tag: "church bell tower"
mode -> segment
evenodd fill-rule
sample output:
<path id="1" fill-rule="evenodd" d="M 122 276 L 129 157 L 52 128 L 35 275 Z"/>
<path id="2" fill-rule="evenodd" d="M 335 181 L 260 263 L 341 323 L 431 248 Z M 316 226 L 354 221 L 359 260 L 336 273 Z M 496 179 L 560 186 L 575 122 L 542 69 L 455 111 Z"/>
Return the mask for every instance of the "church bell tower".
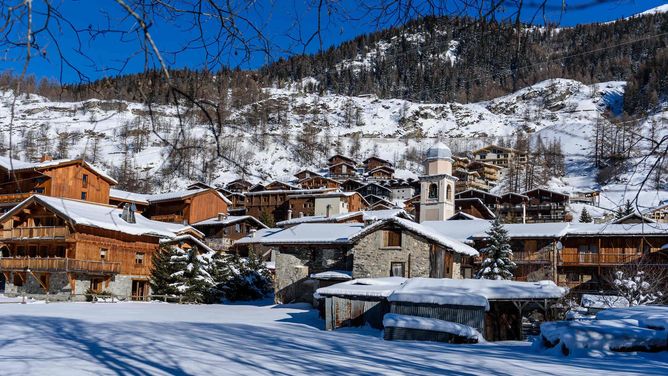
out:
<path id="1" fill-rule="evenodd" d="M 430 221 L 439 221 L 448 219 L 454 215 L 454 195 L 456 178 L 452 176 L 452 166 L 453 162 L 451 149 L 440 141 L 428 149 L 424 163 L 425 174 L 419 178 L 421 186 L 419 214 L 419 222 Z"/>

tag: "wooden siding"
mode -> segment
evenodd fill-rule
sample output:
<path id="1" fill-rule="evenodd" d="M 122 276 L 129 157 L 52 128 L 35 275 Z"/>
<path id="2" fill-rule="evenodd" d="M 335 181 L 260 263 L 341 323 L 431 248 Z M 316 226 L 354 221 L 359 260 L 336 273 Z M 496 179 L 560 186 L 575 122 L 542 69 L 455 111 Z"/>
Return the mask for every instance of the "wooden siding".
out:
<path id="1" fill-rule="evenodd" d="M 133 236 L 125 234 L 109 231 L 90 228 L 86 228 L 86 233 L 75 233 L 72 239 L 75 243 L 74 259 L 85 260 L 101 261 L 100 252 L 103 248 L 107 250 L 107 255 L 104 261 L 120 263 L 119 273 L 129 275 L 139 275 L 146 276 L 150 275 L 153 254 L 159 249 L 158 238 L 149 237 Z M 143 263 L 138 265 L 135 261 L 136 253 L 143 253 Z"/>
<path id="2" fill-rule="evenodd" d="M 61 166 L 48 170 L 42 172 L 51 178 L 44 183 L 45 190 L 45 194 L 54 197 L 61 197 L 82 200 L 82 192 L 86 193 L 86 201 L 108 204 L 110 185 L 96 173 L 80 164 L 73 164 L 71 165 Z M 84 182 L 83 175 L 87 175 L 87 182 Z"/>

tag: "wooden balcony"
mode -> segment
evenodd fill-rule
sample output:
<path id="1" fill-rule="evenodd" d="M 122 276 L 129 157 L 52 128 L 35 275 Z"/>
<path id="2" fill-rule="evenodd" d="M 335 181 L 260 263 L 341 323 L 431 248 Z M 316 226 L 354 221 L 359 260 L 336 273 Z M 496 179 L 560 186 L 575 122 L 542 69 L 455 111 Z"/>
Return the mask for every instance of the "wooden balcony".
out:
<path id="1" fill-rule="evenodd" d="M 42 226 L 38 227 L 18 227 L 10 229 L 2 229 L 2 239 L 9 240 L 27 240 L 50 239 L 63 239 L 70 234 L 68 227 L 64 226 Z"/>
<path id="2" fill-rule="evenodd" d="M 559 260 L 561 264 L 566 265 L 620 265 L 636 261 L 642 257 L 642 254 L 638 253 L 634 254 L 620 254 L 598 253 L 584 253 L 564 254 L 562 253 Z"/>
<path id="3" fill-rule="evenodd" d="M 120 272 L 120 263 L 100 261 L 84 260 L 65 258 L 0 258 L 0 270 L 5 271 L 25 271 L 27 270 L 43 272 L 82 272 L 94 274 L 115 274 Z"/>
<path id="4" fill-rule="evenodd" d="M 30 197 L 33 193 L 27 192 L 29 193 L 22 193 L 4 194 L 0 194 L 0 204 L 7 203 L 17 203 L 22 201 Z"/>
<path id="5" fill-rule="evenodd" d="M 519 252 L 513 252 L 512 260 L 516 263 L 521 264 L 549 264 L 551 261 L 551 253 L 547 252 L 526 252 L 523 251 Z"/>
<path id="6" fill-rule="evenodd" d="M 183 223 L 184 219 L 184 216 L 175 214 L 165 214 L 163 215 L 154 215 L 149 219 L 156 221 L 175 223 Z"/>

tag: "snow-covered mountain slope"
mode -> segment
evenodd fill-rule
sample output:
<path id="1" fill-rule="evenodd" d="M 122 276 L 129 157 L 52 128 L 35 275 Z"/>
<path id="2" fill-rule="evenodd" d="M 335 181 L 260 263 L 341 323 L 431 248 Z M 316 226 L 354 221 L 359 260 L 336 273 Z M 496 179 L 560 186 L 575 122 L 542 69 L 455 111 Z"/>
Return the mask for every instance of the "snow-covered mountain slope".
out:
<path id="1" fill-rule="evenodd" d="M 517 132 L 524 131 L 535 137 L 539 135 L 545 140 L 560 139 L 566 157 L 567 177 L 552 180 L 552 187 L 566 192 L 597 188 L 592 160 L 592 141 L 596 122 L 608 122 L 602 115 L 607 109 L 619 112 L 624 82 L 612 82 L 588 85 L 572 80 L 558 79 L 545 81 L 491 101 L 467 104 L 452 103 L 425 104 L 396 99 L 383 100 L 373 97 L 305 94 L 297 90 L 267 89 L 268 98 L 255 105 L 234 110 L 229 123 L 237 125 L 224 131 L 222 151 L 249 169 L 251 180 L 288 179 L 301 168 L 317 168 L 324 165 L 327 155 L 342 152 L 363 159 L 374 154 L 394 162 L 398 166 L 397 177 L 414 177 L 420 172 L 419 155 L 437 139 L 446 141 L 456 153 L 471 150 L 490 142 L 513 141 Z M 10 122 L 10 112 L 13 96 L 10 91 L 0 94 L 0 146 L 8 147 L 11 138 L 14 157 L 25 159 L 49 153 L 62 157 L 86 156 L 114 173 L 122 166 L 130 165 L 140 178 L 151 180 L 153 192 L 183 187 L 192 179 L 200 179 L 219 185 L 238 176 L 240 171 L 232 164 L 215 158 L 207 146 L 215 144 L 211 133 L 205 125 L 192 122 L 180 128 L 175 107 L 155 107 L 157 123 L 149 122 L 144 104 L 92 100 L 81 102 L 53 102 L 34 95 L 17 97 L 14 122 Z M 630 169 L 618 176 L 614 183 L 601 187 L 605 192 L 600 204 L 613 209 L 626 197 L 630 198 L 652 159 L 643 160 L 639 151 L 636 170 Z M 163 139 L 170 139 L 181 130 L 199 150 L 189 158 L 189 177 L 155 179 L 173 166 Z M 641 206 L 653 206 L 668 198 L 668 192 L 646 187 L 640 195 Z M 247 116 L 258 111 L 258 104 L 283 108 L 270 113 L 262 126 L 249 126 Z M 665 124 L 668 112 L 661 112 L 641 123 L 642 132 L 650 132 L 653 124 Z M 314 133 L 315 150 L 309 153 L 315 158 L 303 158 L 305 145 L 302 141 L 305 130 Z M 33 145 L 26 154 L 26 145 Z"/>

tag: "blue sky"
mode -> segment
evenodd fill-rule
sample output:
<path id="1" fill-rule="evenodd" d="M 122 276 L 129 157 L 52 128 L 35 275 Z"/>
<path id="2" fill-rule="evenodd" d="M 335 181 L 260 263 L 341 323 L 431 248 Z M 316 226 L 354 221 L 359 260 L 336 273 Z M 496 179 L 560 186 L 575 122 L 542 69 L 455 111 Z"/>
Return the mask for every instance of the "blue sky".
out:
<path id="1" fill-rule="evenodd" d="M 55 6 L 80 31 L 78 40 L 66 23 L 52 30 L 59 46 L 52 41 L 38 39 L 45 55 L 33 57 L 28 67 L 28 73 L 40 78 L 46 77 L 70 83 L 81 81 L 79 75 L 58 57 L 58 46 L 69 62 L 83 73 L 86 79 L 96 79 L 121 73 L 131 73 L 143 71 L 145 58 L 140 54 L 136 36 L 113 32 L 105 35 L 96 35 L 86 31 L 98 28 L 109 28 L 119 31 L 132 29 L 133 21 L 124 16 L 123 10 L 114 2 L 109 0 L 65 0 Z M 200 69 L 207 65 L 215 69 L 221 64 L 233 67 L 254 68 L 279 57 L 301 52 L 305 49 L 297 40 L 301 36 L 304 40 L 316 29 L 317 11 L 308 4 L 318 2 L 311 0 L 257 0 L 258 6 L 244 13 L 254 24 L 261 28 L 270 44 L 271 56 L 261 52 L 252 53 L 250 60 L 244 59 L 243 51 L 227 51 L 217 62 L 205 62 L 203 49 L 189 50 L 175 54 L 169 52 L 178 50 L 193 38 L 194 31 L 180 19 L 175 22 L 157 18 L 151 28 L 151 33 L 170 67 Z M 546 18 L 563 26 L 572 26 L 577 24 L 608 21 L 623 18 L 666 3 L 665 0 L 566 0 L 568 7 L 565 12 L 558 11 L 563 0 L 549 0 L 551 10 Z M 321 12 L 323 23 L 323 47 L 327 48 L 353 38 L 358 35 L 376 30 L 377 26 L 361 16 L 362 11 L 354 6 L 356 0 L 339 0 L 343 9 L 347 9 L 349 15 L 360 20 L 354 21 L 338 15 L 328 17 L 325 11 Z M 4 51 L 4 57 L 0 55 L 0 71 L 8 69 L 20 72 L 23 66 L 24 49 Z M 319 45 L 315 39 L 306 49 L 307 53 L 317 52 Z M 523 13 L 526 21 L 535 13 L 528 10 Z M 80 40 L 85 57 L 77 52 Z M 34 23 L 38 25 L 43 18 L 36 14 Z M 256 38 L 253 46 L 260 46 Z M 538 16 L 537 22 L 542 22 L 542 16 Z M 244 28 L 243 32 L 248 33 L 250 29 Z"/>

